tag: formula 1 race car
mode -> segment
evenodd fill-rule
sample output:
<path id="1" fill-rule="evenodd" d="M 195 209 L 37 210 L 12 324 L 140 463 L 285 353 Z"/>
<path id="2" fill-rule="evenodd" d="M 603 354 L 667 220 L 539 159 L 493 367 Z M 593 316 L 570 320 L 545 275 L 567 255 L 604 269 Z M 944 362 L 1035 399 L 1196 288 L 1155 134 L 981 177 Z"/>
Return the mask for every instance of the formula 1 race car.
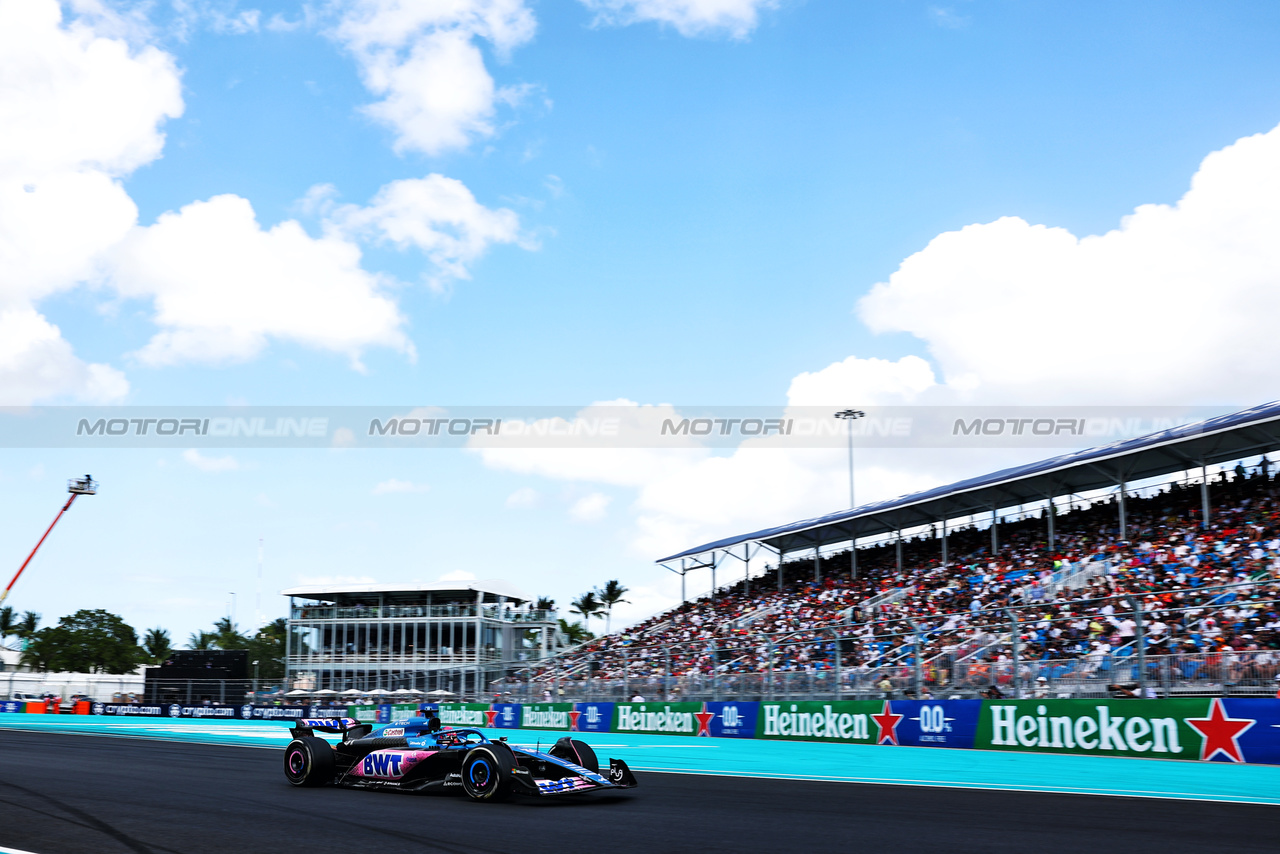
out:
<path id="1" fill-rule="evenodd" d="M 514 794 L 542 796 L 634 788 L 638 783 L 624 761 L 612 758 L 603 774 L 591 746 L 569 737 L 561 738 L 545 752 L 507 744 L 505 737 L 493 742 L 477 729 L 442 728 L 438 719 L 418 717 L 378 728 L 350 719 L 305 719 L 294 722 L 293 739 L 285 750 L 284 768 L 286 777 L 293 786 L 312 787 L 330 784 L 353 788 L 387 789 L 408 792 L 458 789 L 476 801 L 500 801 Z M 342 734 L 341 742 L 332 744 L 315 733 Z"/>

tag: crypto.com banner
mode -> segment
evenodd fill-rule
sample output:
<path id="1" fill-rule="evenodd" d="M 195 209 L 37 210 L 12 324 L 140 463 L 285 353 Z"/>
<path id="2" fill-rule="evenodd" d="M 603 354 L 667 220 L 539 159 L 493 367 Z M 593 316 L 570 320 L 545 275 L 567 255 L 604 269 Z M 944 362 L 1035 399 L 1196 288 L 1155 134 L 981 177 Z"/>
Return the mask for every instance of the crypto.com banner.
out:
<path id="1" fill-rule="evenodd" d="M 702 407 L 596 405 L 581 407 L 74 407 L 0 407 L 0 448 L 326 448 L 726 448 L 742 446 L 785 448 L 868 447 L 1002 448 L 1006 447 L 1085 448 L 1183 427 L 1223 414 L 1223 410 L 1200 407 L 873 407 L 845 410 L 828 407 Z"/>

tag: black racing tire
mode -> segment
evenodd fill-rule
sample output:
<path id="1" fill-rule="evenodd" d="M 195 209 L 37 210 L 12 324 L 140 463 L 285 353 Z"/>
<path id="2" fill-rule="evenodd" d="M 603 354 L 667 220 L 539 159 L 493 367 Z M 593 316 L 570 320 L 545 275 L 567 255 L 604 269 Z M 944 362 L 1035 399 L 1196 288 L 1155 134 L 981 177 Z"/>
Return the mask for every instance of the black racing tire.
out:
<path id="1" fill-rule="evenodd" d="M 504 800 L 510 796 L 515 760 L 509 748 L 492 744 L 482 744 L 471 749 L 464 758 L 461 770 L 462 786 L 465 793 L 471 800 L 493 802 Z"/>
<path id="2" fill-rule="evenodd" d="M 332 747 L 323 739 L 316 737 L 303 737 L 292 740 L 286 749 L 284 765 L 286 777 L 291 785 L 302 787 L 315 787 L 322 786 L 332 781 L 336 772 L 335 756 Z"/>

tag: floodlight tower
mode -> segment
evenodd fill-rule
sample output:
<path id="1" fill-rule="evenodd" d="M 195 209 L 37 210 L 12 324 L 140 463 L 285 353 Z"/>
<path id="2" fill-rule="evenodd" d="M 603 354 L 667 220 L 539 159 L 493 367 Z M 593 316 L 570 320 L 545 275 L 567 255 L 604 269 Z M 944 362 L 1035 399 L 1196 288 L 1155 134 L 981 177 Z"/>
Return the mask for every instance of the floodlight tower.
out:
<path id="1" fill-rule="evenodd" d="M 8 585 L 0 595 L 0 603 L 4 602 L 16 582 L 63 515 L 72 505 L 76 498 L 80 495 L 95 495 L 99 484 L 88 474 L 81 478 L 73 478 L 68 481 L 69 498 L 19 569 Z"/>

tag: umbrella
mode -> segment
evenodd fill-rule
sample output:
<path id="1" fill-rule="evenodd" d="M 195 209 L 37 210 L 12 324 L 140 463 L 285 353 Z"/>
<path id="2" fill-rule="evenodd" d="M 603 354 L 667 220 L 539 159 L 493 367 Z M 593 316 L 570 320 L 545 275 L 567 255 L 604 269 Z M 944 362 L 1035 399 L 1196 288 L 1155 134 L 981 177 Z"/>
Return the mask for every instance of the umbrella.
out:
<path id="1" fill-rule="evenodd" d="M 351 688 L 341 692 L 341 696 L 363 696 L 365 692 L 363 692 L 358 689 Z"/>
<path id="2" fill-rule="evenodd" d="M 300 689 L 296 689 L 286 693 L 285 696 L 294 697 L 304 696 L 308 696 L 311 692 L 304 690 Z"/>
<path id="3" fill-rule="evenodd" d="M 336 691 L 328 689 L 323 689 L 313 692 L 312 693 L 316 696 L 331 696 L 338 695 Z"/>
<path id="4" fill-rule="evenodd" d="M 437 689 L 426 693 L 429 696 L 434 696 L 438 697 L 451 696 L 457 696 L 456 692 L 449 691 L 444 689 Z"/>
<path id="5" fill-rule="evenodd" d="M 402 689 L 399 693 L 403 694 L 407 696 L 421 696 L 423 692 L 411 688 L 406 689 Z"/>

